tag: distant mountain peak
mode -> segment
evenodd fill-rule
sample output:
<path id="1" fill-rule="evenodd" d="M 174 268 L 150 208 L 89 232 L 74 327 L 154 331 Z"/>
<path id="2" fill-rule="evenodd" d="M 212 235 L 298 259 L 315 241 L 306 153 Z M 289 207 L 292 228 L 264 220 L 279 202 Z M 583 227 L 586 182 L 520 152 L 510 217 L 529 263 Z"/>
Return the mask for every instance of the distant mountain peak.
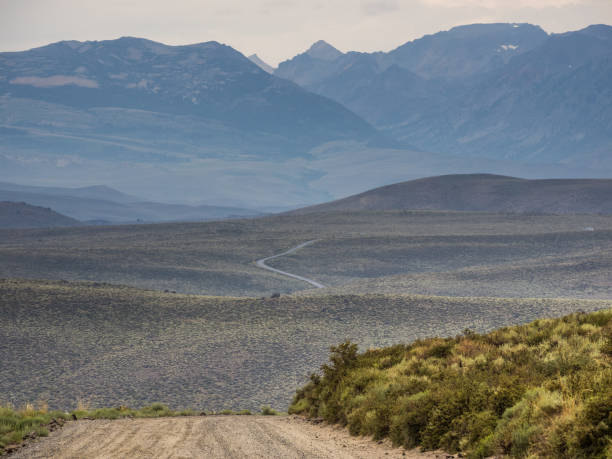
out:
<path id="1" fill-rule="evenodd" d="M 312 45 L 306 52 L 309 56 L 318 59 L 330 61 L 334 60 L 343 54 L 343 53 L 328 43 L 323 40 L 319 40 Z"/>
<path id="2" fill-rule="evenodd" d="M 257 54 L 253 54 L 249 56 L 248 55 L 248 59 L 255 64 L 268 73 L 272 74 L 274 72 L 274 68 L 268 64 L 260 58 L 259 58 Z"/>

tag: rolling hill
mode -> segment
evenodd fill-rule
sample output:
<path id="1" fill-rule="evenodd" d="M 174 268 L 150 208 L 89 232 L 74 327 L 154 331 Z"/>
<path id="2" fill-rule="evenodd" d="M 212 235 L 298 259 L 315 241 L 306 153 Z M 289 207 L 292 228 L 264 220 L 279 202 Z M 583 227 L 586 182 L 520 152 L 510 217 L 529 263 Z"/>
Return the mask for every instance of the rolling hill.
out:
<path id="1" fill-rule="evenodd" d="M 319 212 L 372 210 L 378 211 L 389 210 L 434 210 L 563 214 L 612 214 L 612 180 L 578 179 L 565 179 L 531 180 L 487 174 L 466 174 L 432 177 L 399 183 L 382 187 L 332 202 L 304 208 L 291 212 L 301 214 Z"/>
<path id="2" fill-rule="evenodd" d="M 97 199 L 125 203 L 143 201 L 143 199 L 138 197 L 129 195 L 104 185 L 98 185 L 72 188 L 68 187 L 50 186 L 36 186 L 24 185 L 7 182 L 0 182 L 0 190 L 7 192 L 38 194 L 52 196 L 69 196 L 87 199 Z"/>
<path id="3" fill-rule="evenodd" d="M 498 214 L 477 212 L 401 211 L 333 212 L 297 215 L 275 215 L 254 219 L 240 219 L 194 223 L 172 223 L 141 225 L 93 226 L 47 230 L 4 230 L 0 232 L 0 278 L 86 280 L 124 284 L 142 288 L 199 294 L 258 297 L 302 291 L 311 287 L 304 282 L 264 270 L 254 261 L 281 253 L 306 241 L 318 240 L 294 253 L 267 261 L 268 266 L 312 279 L 342 293 L 411 293 L 456 296 L 484 296 L 537 297 L 612 298 L 609 273 L 612 268 L 612 215 L 562 215 Z"/>
<path id="4" fill-rule="evenodd" d="M 23 202 L 14 202 L 0 201 L 0 228 L 41 228 L 78 226 L 82 224 L 74 219 L 58 213 L 48 208 L 30 205 Z"/>
<path id="5" fill-rule="evenodd" d="M 206 205 L 194 205 L 172 204 L 145 201 L 140 198 L 128 195 L 112 188 L 102 185 L 76 188 L 31 186 L 2 182 L 0 186 L 0 200 L 18 202 L 25 202 L 37 206 L 50 207 L 72 218 L 89 223 L 125 223 L 175 221 L 196 221 L 260 215 L 258 211 L 240 208 Z"/>
<path id="6" fill-rule="evenodd" d="M 0 323 L 0 351 L 5 358 L 0 376 L 0 390 L 5 400 L 19 406 L 31 400 L 45 399 L 52 408 L 71 409 L 79 398 L 89 400 L 92 406 L 139 406 L 161 400 L 174 408 L 197 408 L 209 410 L 236 409 L 259 410 L 264 403 L 281 409 L 287 406 L 296 387 L 306 382 L 308 373 L 324 362 L 330 346 L 345 338 L 353 339 L 365 348 L 385 346 L 430 336 L 454 336 L 468 327 L 481 332 L 505 325 L 521 323 L 542 317 L 559 316 L 579 310 L 591 311 L 610 307 L 610 301 L 603 300 L 454 298 L 401 295 L 356 295 L 309 297 L 283 296 L 277 299 L 194 296 L 141 290 L 92 282 L 82 283 L 14 280 L 0 279 L 0 297 L 3 319 Z"/>

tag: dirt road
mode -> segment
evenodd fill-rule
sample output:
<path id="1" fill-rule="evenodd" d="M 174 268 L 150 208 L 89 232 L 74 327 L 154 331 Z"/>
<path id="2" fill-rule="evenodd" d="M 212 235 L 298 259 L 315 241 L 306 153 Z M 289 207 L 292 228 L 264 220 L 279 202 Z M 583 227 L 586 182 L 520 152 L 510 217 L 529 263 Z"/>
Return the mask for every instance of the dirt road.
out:
<path id="1" fill-rule="evenodd" d="M 319 240 L 310 240 L 294 247 L 282 253 L 261 259 L 256 261 L 256 265 L 261 268 L 289 277 L 303 281 L 308 283 L 312 285 L 317 288 L 326 288 L 323 284 L 308 278 L 287 272 L 268 266 L 265 261 L 267 261 L 287 255 L 288 255 L 304 247 L 314 243 Z"/>
<path id="2" fill-rule="evenodd" d="M 14 454 L 11 458 L 77 458 L 82 459 L 105 458 L 306 458 L 389 458 L 428 459 L 447 456 L 393 448 L 387 443 L 377 443 L 369 439 L 352 437 L 344 429 L 325 425 L 315 425 L 294 416 L 204 416 L 193 417 L 80 421 L 68 423 L 64 428 L 23 448 Z"/>

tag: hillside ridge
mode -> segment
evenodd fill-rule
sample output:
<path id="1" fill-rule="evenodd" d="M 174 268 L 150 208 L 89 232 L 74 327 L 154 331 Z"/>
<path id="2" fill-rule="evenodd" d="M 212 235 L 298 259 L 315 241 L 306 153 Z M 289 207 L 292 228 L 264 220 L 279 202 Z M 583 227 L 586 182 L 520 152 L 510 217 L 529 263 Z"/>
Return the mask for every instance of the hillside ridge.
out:
<path id="1" fill-rule="evenodd" d="M 83 224 L 77 220 L 56 212 L 49 208 L 31 205 L 24 202 L 20 202 L 0 201 L 0 228 L 4 228 L 8 229 L 15 228 L 41 228 L 79 226 Z"/>
<path id="2" fill-rule="evenodd" d="M 433 210 L 563 214 L 573 213 L 612 214 L 612 179 L 527 179 L 489 174 L 455 174 L 418 179 L 384 186 L 331 202 L 308 207 L 289 212 L 297 214 L 317 212 L 370 210 Z"/>

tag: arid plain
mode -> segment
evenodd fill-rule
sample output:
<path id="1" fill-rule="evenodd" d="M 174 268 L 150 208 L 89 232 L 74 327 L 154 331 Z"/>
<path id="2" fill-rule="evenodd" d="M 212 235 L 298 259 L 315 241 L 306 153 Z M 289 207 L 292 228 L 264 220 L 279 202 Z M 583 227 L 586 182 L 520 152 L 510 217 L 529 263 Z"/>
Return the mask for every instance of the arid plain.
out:
<path id="1" fill-rule="evenodd" d="M 175 408 L 219 409 L 258 409 L 263 403 L 285 411 L 296 388 L 327 359 L 328 347 L 348 338 L 364 349 L 408 342 L 430 336 L 453 336 L 468 328 L 478 332 L 546 317 L 556 317 L 579 310 L 589 311 L 612 306 L 609 276 L 612 259 L 612 217 L 595 215 L 522 215 L 451 212 L 397 211 L 274 216 L 258 219 L 203 223 L 2 231 L 0 241 L 1 305 L 5 318 L 0 325 L 2 355 L 7 356 L 0 380 L 0 391 L 14 404 L 43 399 L 62 409 L 73 408 L 79 400 L 93 406 L 132 405 L 161 401 Z M 271 266 L 313 278 L 329 287 L 322 289 L 258 268 L 253 262 L 315 238 L 318 242 L 269 262 Z"/>

